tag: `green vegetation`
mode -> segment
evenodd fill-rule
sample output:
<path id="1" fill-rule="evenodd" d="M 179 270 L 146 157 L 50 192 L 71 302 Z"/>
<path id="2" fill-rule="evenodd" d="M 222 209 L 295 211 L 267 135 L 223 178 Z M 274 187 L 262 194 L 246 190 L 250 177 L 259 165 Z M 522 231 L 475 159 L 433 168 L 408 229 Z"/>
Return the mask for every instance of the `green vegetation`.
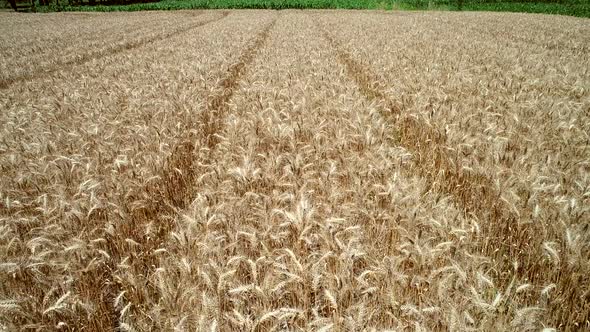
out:
<path id="1" fill-rule="evenodd" d="M 584 17 L 590 17 L 590 2 L 574 2 L 570 3 L 564 2 L 560 3 L 526 2 L 483 2 L 473 2 L 465 3 L 463 9 L 473 11 L 494 11 L 519 12 L 554 14 Z"/>
<path id="2" fill-rule="evenodd" d="M 164 0 L 158 2 L 140 3 L 125 5 L 121 5 L 71 6 L 67 5 L 60 9 L 67 11 L 128 11 L 151 10 L 201 9 L 296 9 L 393 9 L 392 1 L 372 0 Z"/>
<path id="3" fill-rule="evenodd" d="M 153 10 L 200 9 L 298 9 L 370 9 L 403 10 L 453 10 L 521 12 L 568 15 L 582 17 L 590 17 L 590 1 L 582 0 L 559 0 L 533 1 L 521 0 L 517 1 L 473 0 L 163 0 L 158 2 L 106 5 L 99 2 L 95 5 L 86 4 L 81 5 L 77 2 L 63 0 L 64 5 L 59 6 L 53 5 L 37 7 L 37 11 L 130 11 Z"/>

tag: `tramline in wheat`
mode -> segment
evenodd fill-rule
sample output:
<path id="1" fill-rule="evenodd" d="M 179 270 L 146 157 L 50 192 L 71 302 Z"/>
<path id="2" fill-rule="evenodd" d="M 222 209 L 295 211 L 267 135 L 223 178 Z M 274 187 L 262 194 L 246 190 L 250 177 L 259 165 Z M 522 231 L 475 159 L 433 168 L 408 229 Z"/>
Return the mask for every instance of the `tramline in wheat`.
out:
<path id="1" fill-rule="evenodd" d="M 0 171 L 0 330 L 149 331 L 266 331 L 270 330 L 355 331 L 409 330 L 422 331 L 576 331 L 590 329 L 590 244 L 589 65 L 590 26 L 587 19 L 523 14 L 317 11 L 192 11 L 163 13 L 14 15 L 0 12 Z"/>

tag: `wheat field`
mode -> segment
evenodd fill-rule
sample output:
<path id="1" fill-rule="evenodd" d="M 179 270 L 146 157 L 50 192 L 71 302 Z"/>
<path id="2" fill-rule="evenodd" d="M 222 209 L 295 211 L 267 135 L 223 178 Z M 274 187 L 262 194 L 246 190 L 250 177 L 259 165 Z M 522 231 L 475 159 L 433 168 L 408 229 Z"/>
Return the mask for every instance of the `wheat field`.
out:
<path id="1" fill-rule="evenodd" d="M 0 13 L 0 331 L 590 331 L 590 19 L 524 14 L 358 11 L 235 11 L 231 10 L 87 14 L 78 13 L 30 14 Z"/>

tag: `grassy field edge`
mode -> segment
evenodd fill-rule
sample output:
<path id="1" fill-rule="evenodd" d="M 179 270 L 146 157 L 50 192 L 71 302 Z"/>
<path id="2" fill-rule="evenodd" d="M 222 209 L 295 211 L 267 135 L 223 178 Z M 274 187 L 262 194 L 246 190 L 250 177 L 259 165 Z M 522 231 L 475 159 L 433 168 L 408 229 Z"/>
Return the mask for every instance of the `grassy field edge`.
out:
<path id="1" fill-rule="evenodd" d="M 125 5 L 67 6 L 57 6 L 37 7 L 37 11 L 42 12 L 69 11 L 91 11 L 102 12 L 125 11 L 168 10 L 195 9 L 326 9 L 370 9 L 393 10 L 440 10 L 459 11 L 459 6 L 451 1 L 438 2 L 434 1 L 427 2 L 423 1 L 400 1 L 388 2 L 380 0 L 360 0 L 356 1 L 346 0 L 231 0 L 222 1 L 201 0 L 165 0 L 160 2 L 142 3 Z M 563 15 L 590 18 L 590 3 L 572 3 L 568 4 L 548 3 L 525 3 L 505 2 L 485 3 L 465 1 L 461 10 L 468 11 L 518 12 Z"/>

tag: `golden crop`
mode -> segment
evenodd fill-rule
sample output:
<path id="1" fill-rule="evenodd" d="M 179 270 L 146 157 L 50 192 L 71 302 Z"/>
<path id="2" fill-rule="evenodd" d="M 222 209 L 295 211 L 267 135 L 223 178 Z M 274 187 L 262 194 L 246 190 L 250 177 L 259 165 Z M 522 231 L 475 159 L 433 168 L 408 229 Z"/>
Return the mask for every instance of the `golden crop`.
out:
<path id="1" fill-rule="evenodd" d="M 590 329 L 590 30 L 589 19 L 523 14 L 351 11 L 183 11 L 104 14 L 0 14 L 0 330 L 145 331 L 256 331 L 279 330 L 334 331 L 576 331 Z"/>

